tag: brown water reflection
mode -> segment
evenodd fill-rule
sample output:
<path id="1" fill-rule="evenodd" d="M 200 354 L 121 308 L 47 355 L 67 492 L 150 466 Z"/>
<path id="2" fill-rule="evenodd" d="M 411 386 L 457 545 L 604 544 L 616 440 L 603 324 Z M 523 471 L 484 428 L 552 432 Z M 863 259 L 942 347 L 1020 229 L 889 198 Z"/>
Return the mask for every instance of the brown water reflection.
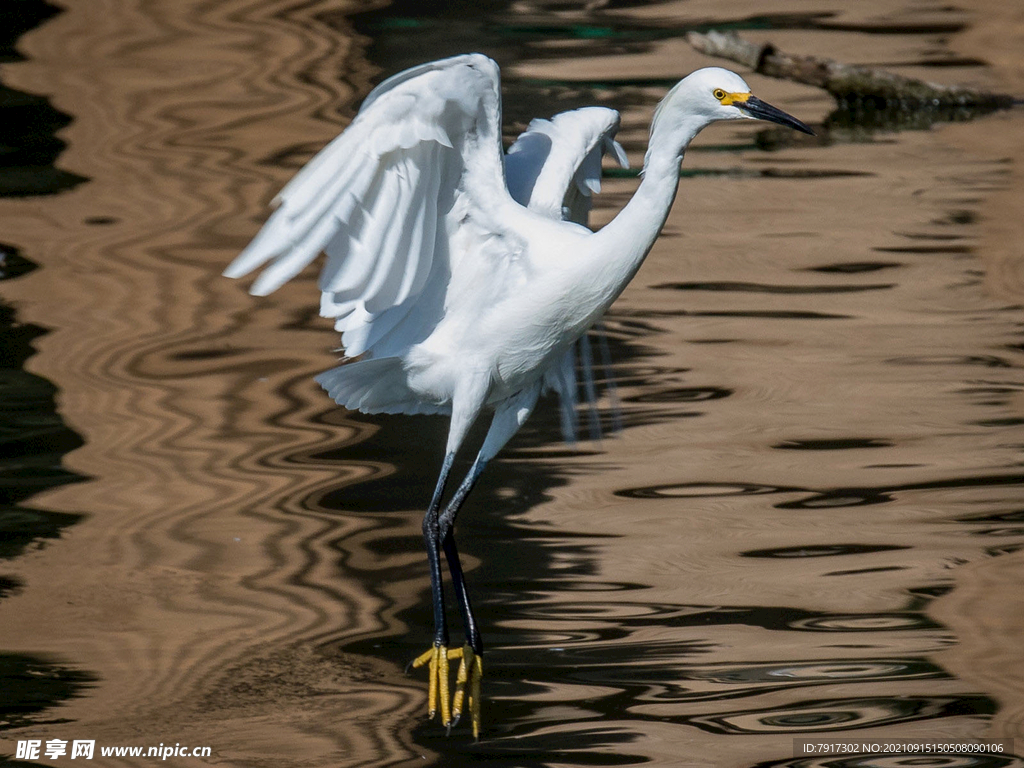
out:
<path id="1" fill-rule="evenodd" d="M 0 200 L 5 237 L 41 268 L 2 287 L 22 322 L 48 327 L 27 367 L 57 386 L 62 419 L 86 441 L 63 464 L 90 481 L 45 492 L 25 503 L 85 518 L 61 538 L 6 564 L 2 575 L 18 589 L 0 604 L 3 645 L 12 652 L 50 656 L 98 680 L 86 693 L 46 712 L 66 723 L 11 730 L 6 738 L 93 738 L 102 744 L 209 743 L 217 761 L 241 765 L 420 765 L 438 755 L 447 764 L 819 765 L 792 757 L 792 737 L 810 734 L 896 738 L 1023 737 L 1021 435 L 1023 419 L 1019 113 L 918 132 L 824 130 L 820 139 L 792 143 L 756 126 L 716 126 L 690 151 L 678 204 L 658 248 L 607 319 L 626 428 L 618 435 L 567 451 L 552 408 L 537 414 L 471 499 L 460 534 L 489 647 L 487 738 L 477 744 L 422 722 L 425 687 L 401 669 L 431 634 L 418 520 L 439 466 L 444 422 L 424 417 L 372 418 L 333 411 L 311 377 L 332 363 L 333 333 L 316 316 L 312 275 L 259 302 L 218 273 L 256 229 L 268 199 L 308 155 L 338 131 L 372 81 L 407 64 L 466 49 L 484 50 L 505 66 L 510 131 L 529 117 L 584 103 L 612 104 L 624 112 L 623 142 L 639 163 L 650 111 L 668 81 L 706 62 L 682 42 L 683 28 L 736 21 L 789 50 L 893 66 L 904 73 L 1024 93 L 1018 19 L 995 1 L 968 11 L 911 4 L 774 3 L 596 4 L 589 10 L 531 4 L 395 6 L 356 17 L 357 4 L 76 2 L 18 43 L 26 59 L 0 68 L 5 86 L 44 95 L 72 118 L 60 167 L 91 180 L 55 197 Z M 831 104 L 811 88 L 750 78 L 756 91 L 810 122 L 823 123 Z M 596 219 L 606 221 L 630 193 L 635 179 L 609 179 Z M 858 758 L 829 765 L 878 765 Z"/>

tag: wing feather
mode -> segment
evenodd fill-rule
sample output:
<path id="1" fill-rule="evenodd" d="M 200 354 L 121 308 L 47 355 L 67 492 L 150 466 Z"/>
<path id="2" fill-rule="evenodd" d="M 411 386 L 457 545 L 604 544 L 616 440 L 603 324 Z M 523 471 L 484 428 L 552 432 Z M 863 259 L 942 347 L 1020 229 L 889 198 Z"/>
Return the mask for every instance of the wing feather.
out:
<path id="1" fill-rule="evenodd" d="M 550 120 L 535 119 L 510 148 L 505 160 L 510 194 L 521 204 L 552 218 L 565 218 L 585 225 L 590 208 L 589 195 L 600 191 L 601 162 L 604 152 L 610 152 L 623 167 L 629 167 L 623 148 L 613 139 L 619 127 L 619 115 L 615 110 L 599 107 L 587 107 L 558 114 Z M 585 208 L 575 201 L 581 195 L 586 202 Z"/>
<path id="2" fill-rule="evenodd" d="M 487 57 L 473 54 L 418 66 L 387 79 L 369 94 L 352 124 L 311 159 L 272 201 L 276 209 L 259 233 L 224 272 L 235 278 L 265 267 L 250 289 L 256 295 L 267 295 L 304 270 L 323 251 L 328 257 L 319 277 L 322 316 L 333 318 L 348 357 L 364 356 L 365 360 L 326 372 L 319 380 L 339 403 L 371 412 L 446 413 L 447 406 L 425 401 L 408 388 L 402 356 L 434 330 L 451 295 L 479 288 L 481 274 L 502 275 L 501 285 L 512 291 L 518 283 L 514 274 L 522 244 L 504 223 L 518 202 L 547 217 L 586 223 L 592 194 L 600 191 L 601 155 L 609 153 L 626 166 L 624 151 L 614 140 L 619 114 L 602 108 L 588 108 L 533 122 L 502 162 L 500 90 L 497 66 Z M 574 349 L 569 349 L 543 377 L 546 384 L 561 394 L 563 428 L 569 440 L 575 436 L 577 392 Z M 581 348 L 588 402 L 594 402 L 589 347 Z"/>
<path id="3" fill-rule="evenodd" d="M 485 56 L 470 54 L 414 67 L 383 82 L 368 95 L 352 124 L 313 158 L 275 197 L 276 210 L 256 237 L 224 273 L 237 278 L 267 264 L 250 291 L 265 296 L 305 269 L 323 250 L 328 256 L 319 279 L 322 315 L 334 318 L 347 354 L 381 357 L 380 343 L 394 356 L 437 321 L 454 264 L 461 256 L 445 225 L 445 217 L 468 211 L 482 228 L 501 228 L 501 216 L 492 206 L 514 203 L 505 188 L 500 136 L 500 86 L 497 66 Z"/>

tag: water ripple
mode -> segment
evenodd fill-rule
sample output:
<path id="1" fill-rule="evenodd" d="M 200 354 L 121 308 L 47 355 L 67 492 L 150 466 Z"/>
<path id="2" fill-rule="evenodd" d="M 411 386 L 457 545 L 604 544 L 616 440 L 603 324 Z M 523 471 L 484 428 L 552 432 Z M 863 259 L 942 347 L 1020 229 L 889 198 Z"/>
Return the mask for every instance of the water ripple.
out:
<path id="1" fill-rule="evenodd" d="M 703 63 L 681 36 L 696 24 L 787 28 L 787 45 L 867 45 L 871 60 L 927 64 L 943 58 L 961 26 L 985 22 L 987 11 L 870 5 L 850 14 L 769 6 L 696 21 L 692 11 L 630 4 L 391 3 L 355 17 L 344 3 L 115 1 L 73 4 L 18 45 L 26 60 L 4 64 L 4 82 L 24 93 L 44 93 L 75 119 L 61 131 L 62 166 L 90 182 L 35 202 L 0 200 L 5 236 L 41 267 L 6 284 L 32 347 L 31 374 L 52 383 L 13 405 L 11 445 L 72 449 L 73 484 L 58 455 L 3 466 L 10 494 L 46 492 L 10 518 L 28 534 L 10 554 L 49 538 L 0 580 L 20 646 L 58 651 L 98 678 L 61 711 L 120 742 L 158 727 L 242 764 L 514 766 L 664 764 L 826 764 L 789 757 L 790 735 L 878 727 L 895 737 L 928 729 L 969 734 L 1020 727 L 1014 564 L 1019 556 L 1021 370 L 1019 301 L 992 300 L 1022 285 L 1013 267 L 981 276 L 992 216 L 983 199 L 1012 183 L 991 145 L 1018 136 L 1015 117 L 953 132 L 902 133 L 838 129 L 828 96 L 776 89 L 779 105 L 824 126 L 821 139 L 799 144 L 745 122 L 713 127 L 691 151 L 665 235 L 606 323 L 624 407 L 622 433 L 579 451 L 561 445 L 555 408 L 543 404 L 481 481 L 457 525 L 487 649 L 483 740 L 425 722 L 423 678 L 401 674 L 433 633 L 419 523 L 440 463 L 446 425 L 441 419 L 360 417 L 332 408 L 311 377 L 334 362 L 335 334 L 319 319 L 309 274 L 262 302 L 217 275 L 256 230 L 281 184 L 344 125 L 373 83 L 409 64 L 470 49 L 490 53 L 503 65 L 507 135 L 534 117 L 591 103 L 620 109 L 623 142 L 636 165 L 662 84 Z M 600 226 L 630 194 L 636 178 L 608 177 L 593 216 Z M 27 417 L 32 405 L 58 406 L 83 445 L 49 416 Z M 900 34 L 845 31 L 860 22 Z"/>
<path id="2" fill-rule="evenodd" d="M 825 733 L 893 725 L 927 719 L 938 719 L 966 714 L 990 715 L 996 707 L 991 699 L 982 696 L 936 697 L 878 698 L 854 698 L 808 702 L 777 708 L 733 712 L 716 715 L 685 718 L 688 723 L 712 732 L 726 734 L 794 734 Z"/>

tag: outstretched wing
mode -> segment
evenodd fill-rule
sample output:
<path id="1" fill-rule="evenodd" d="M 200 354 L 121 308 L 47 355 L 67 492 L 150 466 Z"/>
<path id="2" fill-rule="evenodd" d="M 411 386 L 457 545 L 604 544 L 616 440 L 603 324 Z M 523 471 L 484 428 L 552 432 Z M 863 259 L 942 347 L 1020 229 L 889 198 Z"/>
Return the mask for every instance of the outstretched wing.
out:
<path id="1" fill-rule="evenodd" d="M 251 287 L 251 293 L 265 296 L 302 271 L 322 250 L 328 257 L 319 279 L 322 315 L 334 318 L 348 357 L 369 353 L 369 358 L 398 354 L 427 335 L 439 318 L 453 267 L 452 243 L 444 219 L 455 210 L 460 217 L 473 217 L 488 233 L 514 239 L 514 233 L 501 232 L 501 205 L 514 205 L 504 185 L 501 139 L 500 83 L 497 64 L 481 54 L 469 54 L 418 66 L 386 80 L 369 94 L 351 125 L 308 163 L 274 199 L 278 207 L 257 236 L 224 273 L 236 278 L 270 262 Z M 500 259 L 501 249 L 490 249 Z"/>
<path id="2" fill-rule="evenodd" d="M 535 119 L 510 148 L 505 160 L 508 187 L 513 198 L 522 205 L 552 218 L 569 220 L 586 226 L 589 215 L 592 194 L 600 192 L 601 166 L 603 154 L 611 154 L 622 167 L 628 167 L 627 154 L 614 138 L 619 126 L 619 115 L 615 110 L 599 107 L 586 107 L 556 115 L 551 120 Z"/>
<path id="3" fill-rule="evenodd" d="M 551 218 L 568 220 L 586 226 L 592 204 L 592 195 L 600 191 L 602 155 L 611 154 L 622 168 L 628 167 L 628 160 L 623 149 L 614 138 L 619 126 L 619 115 L 615 110 L 599 107 L 587 107 L 558 114 L 550 120 L 535 119 L 510 148 L 505 158 L 507 181 L 510 193 L 517 202 Z M 560 364 L 546 373 L 545 384 L 560 395 L 562 432 L 568 442 L 574 441 L 577 429 L 576 416 L 577 397 L 576 348 L 570 347 Z M 589 432 L 595 440 L 600 434 L 592 361 L 593 356 L 588 337 L 584 335 L 578 344 L 589 418 Z M 606 380 L 610 396 L 615 400 L 615 386 L 610 371 L 606 369 Z M 604 350 L 606 343 L 598 327 L 599 340 Z"/>

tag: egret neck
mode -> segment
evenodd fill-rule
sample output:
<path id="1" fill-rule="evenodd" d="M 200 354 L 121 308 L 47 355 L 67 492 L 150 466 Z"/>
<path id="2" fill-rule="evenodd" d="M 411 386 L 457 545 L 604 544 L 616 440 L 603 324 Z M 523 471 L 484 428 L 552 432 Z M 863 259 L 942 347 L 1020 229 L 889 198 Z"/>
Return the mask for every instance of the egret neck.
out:
<path id="1" fill-rule="evenodd" d="M 607 277 L 606 288 L 608 292 L 602 303 L 600 314 L 617 298 L 636 273 L 655 242 L 666 220 L 677 193 L 680 166 L 685 150 L 697 133 L 712 121 L 700 115 L 689 115 L 678 121 L 672 112 L 659 110 L 652 124 L 649 147 L 641 174 L 641 183 L 632 198 L 616 217 L 593 236 L 593 249 L 588 268 Z"/>

